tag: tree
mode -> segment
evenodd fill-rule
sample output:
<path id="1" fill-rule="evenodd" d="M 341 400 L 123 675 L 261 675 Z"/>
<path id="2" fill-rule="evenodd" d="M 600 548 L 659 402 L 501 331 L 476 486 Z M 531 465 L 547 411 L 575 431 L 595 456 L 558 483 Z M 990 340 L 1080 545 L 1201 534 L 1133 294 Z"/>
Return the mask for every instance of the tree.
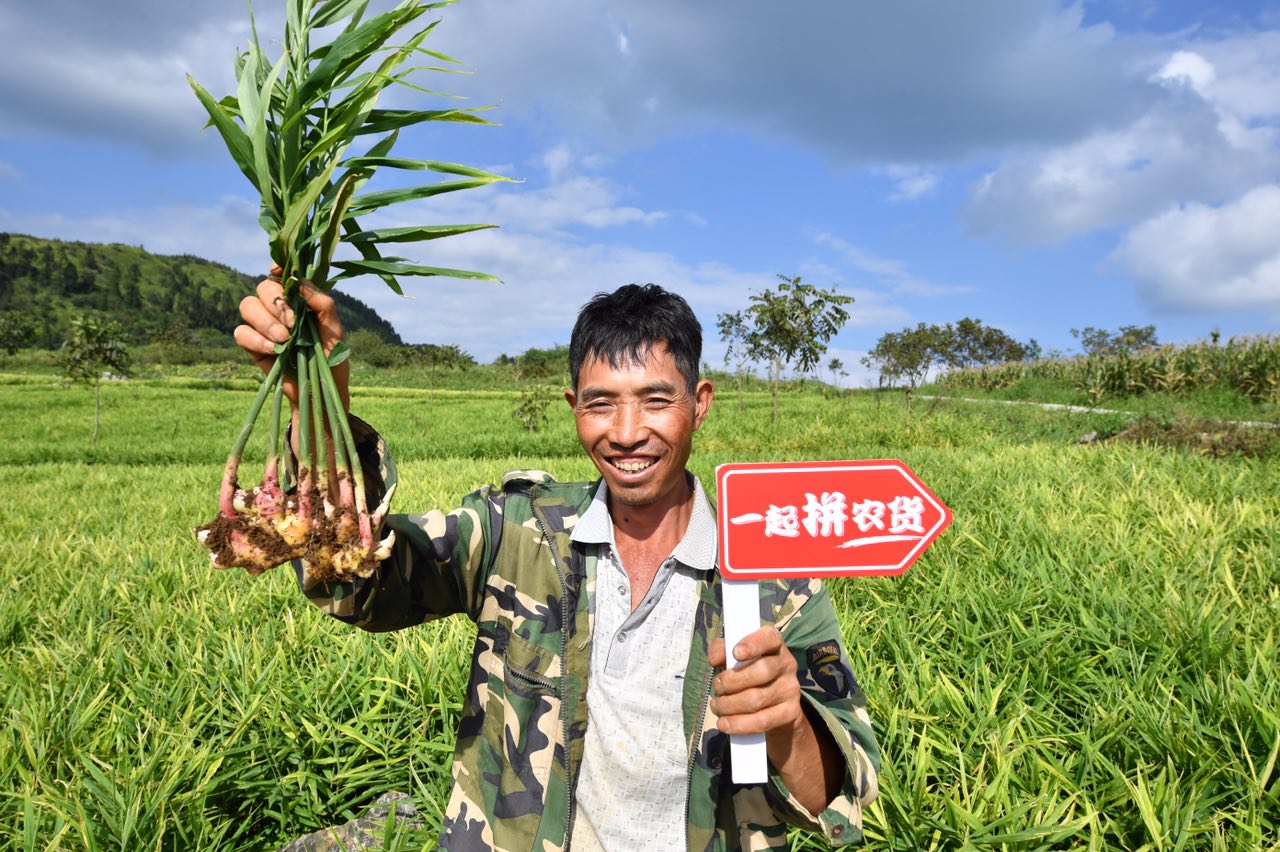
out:
<path id="1" fill-rule="evenodd" d="M 869 353 L 861 359 L 863 364 L 879 372 L 881 383 L 897 384 L 904 379 L 911 390 L 924 380 L 931 368 L 940 362 L 945 344 L 939 326 L 920 323 L 914 329 L 910 328 L 884 334 Z"/>
<path id="2" fill-rule="evenodd" d="M 1120 326 L 1115 339 L 1118 347 L 1123 351 L 1134 351 L 1156 347 L 1159 345 L 1156 335 L 1156 329 L 1154 325 L 1149 325 L 1140 327 L 1131 325 Z"/>
<path id="3" fill-rule="evenodd" d="M 962 369 L 990 364 L 1024 360 L 1038 356 L 1040 348 L 1034 339 L 1021 344 L 998 328 L 986 326 L 979 319 L 963 318 L 957 322 L 943 325 L 919 323 L 916 327 L 883 335 L 871 351 L 862 361 L 866 366 L 879 371 L 882 383 L 886 380 L 895 384 L 905 379 L 909 389 L 913 389 L 927 378 L 930 370 L 937 368 Z"/>
<path id="4" fill-rule="evenodd" d="M 976 366 L 1026 360 L 1038 354 L 1039 346 L 1033 339 L 1026 344 L 1019 343 L 1000 329 L 983 325 L 981 320 L 965 317 L 954 324 L 948 323 L 941 333 L 941 358 L 943 365 L 953 369 L 963 369 Z"/>
<path id="5" fill-rule="evenodd" d="M 35 323 L 31 317 L 17 311 L 5 311 L 0 314 L 0 347 L 9 355 L 14 355 L 20 349 L 30 345 L 35 336 L 36 330 Z"/>
<path id="6" fill-rule="evenodd" d="M 365 329 L 358 329 L 346 335 L 346 339 L 356 360 L 374 367 L 390 367 L 394 365 L 400 360 L 398 348 L 388 343 L 376 332 Z"/>
<path id="7" fill-rule="evenodd" d="M 407 366 L 422 369 L 432 400 L 438 383 L 438 373 L 442 370 L 463 370 L 476 364 L 474 357 L 455 344 L 442 344 L 425 343 L 403 345 L 397 348 L 401 362 Z"/>
<path id="8" fill-rule="evenodd" d="M 104 370 L 116 375 L 126 375 L 129 367 L 129 357 L 120 324 L 114 321 L 105 322 L 94 316 L 82 315 L 73 318 L 71 325 L 71 335 L 63 344 L 59 353 L 59 364 L 66 379 L 71 382 L 92 385 L 95 392 L 95 411 L 92 444 L 96 446 L 100 421 L 100 387 Z"/>
<path id="9" fill-rule="evenodd" d="M 832 374 L 832 382 L 833 386 L 839 386 L 839 376 L 846 374 L 843 369 L 844 365 L 841 359 L 837 358 L 832 358 L 827 365 Z"/>
<path id="10" fill-rule="evenodd" d="M 188 323 L 185 317 L 178 315 L 173 315 L 164 326 L 150 335 L 151 342 L 156 344 L 160 361 L 169 364 L 198 364 L 203 358 L 200 348 L 200 336 Z"/>
<path id="11" fill-rule="evenodd" d="M 744 412 L 743 386 L 745 367 L 750 360 L 749 345 L 749 329 L 742 311 L 730 313 L 722 313 L 717 316 L 717 327 L 722 341 L 727 344 L 724 361 L 727 366 L 733 360 L 737 385 L 737 400 L 739 413 Z"/>
<path id="12" fill-rule="evenodd" d="M 1081 329 L 1070 329 L 1072 336 L 1079 340 L 1086 356 L 1105 356 L 1131 352 L 1158 346 L 1155 325 L 1139 326 L 1127 325 L 1121 327 L 1114 333 L 1105 329 L 1087 326 Z"/>
<path id="13" fill-rule="evenodd" d="M 546 412 L 556 395 L 554 388 L 542 386 L 530 386 L 523 391 L 517 399 L 511 414 L 522 426 L 527 431 L 534 432 L 538 430 L 550 420 Z"/>
<path id="14" fill-rule="evenodd" d="M 562 344 L 549 348 L 531 347 L 518 357 L 518 368 L 524 377 L 540 378 L 557 377 L 569 377 L 569 348 L 567 344 Z"/>
<path id="15" fill-rule="evenodd" d="M 834 290 L 823 290 L 802 282 L 799 276 L 792 278 L 779 274 L 780 282 L 776 291 L 765 290 L 750 297 L 752 304 L 744 311 L 751 324 L 747 339 L 748 348 L 753 360 L 760 360 L 770 364 L 774 423 L 779 419 L 778 394 L 782 371 L 789 366 L 802 373 L 808 372 L 818 365 L 827 348 L 827 342 L 839 332 L 850 316 L 843 306 L 854 302 L 853 297 L 840 295 Z"/>

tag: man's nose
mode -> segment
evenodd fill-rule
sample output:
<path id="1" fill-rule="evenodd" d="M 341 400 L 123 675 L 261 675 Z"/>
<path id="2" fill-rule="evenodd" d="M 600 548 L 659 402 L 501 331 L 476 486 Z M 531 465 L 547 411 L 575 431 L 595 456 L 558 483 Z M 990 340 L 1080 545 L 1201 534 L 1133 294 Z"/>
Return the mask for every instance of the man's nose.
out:
<path id="1" fill-rule="evenodd" d="M 610 439 L 614 444 L 625 447 L 635 446 L 644 442 L 648 435 L 648 428 L 641 405 L 637 403 L 622 403 L 616 407 L 613 421 L 610 432 Z"/>

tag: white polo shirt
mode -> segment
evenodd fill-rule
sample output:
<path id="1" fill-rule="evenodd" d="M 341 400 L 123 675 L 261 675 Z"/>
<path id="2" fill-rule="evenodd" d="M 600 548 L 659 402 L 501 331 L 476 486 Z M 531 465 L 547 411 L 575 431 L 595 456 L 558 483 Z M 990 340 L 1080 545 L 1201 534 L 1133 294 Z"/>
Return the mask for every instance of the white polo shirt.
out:
<path id="1" fill-rule="evenodd" d="M 686 473 L 694 493 L 694 505 L 687 530 L 672 554 L 662 563 L 645 597 L 632 612 L 629 580 L 619 558 L 607 501 L 609 492 L 603 481 L 572 535 L 573 541 L 598 547 L 594 573 L 587 585 L 593 621 L 590 672 L 587 694 L 588 721 L 583 758 L 575 793 L 576 809 L 570 843 L 575 852 L 603 849 L 609 852 L 666 852 L 687 847 L 686 820 L 688 754 L 681 709 L 685 674 L 698 598 L 698 581 L 714 570 L 717 548 L 715 519 L 701 483 Z"/>

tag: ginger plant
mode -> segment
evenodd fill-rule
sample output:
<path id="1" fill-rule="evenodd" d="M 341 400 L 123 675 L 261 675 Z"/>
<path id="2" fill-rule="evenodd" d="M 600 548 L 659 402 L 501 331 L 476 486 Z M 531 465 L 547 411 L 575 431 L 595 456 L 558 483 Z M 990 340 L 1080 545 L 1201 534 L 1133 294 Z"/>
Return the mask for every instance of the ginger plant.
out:
<path id="1" fill-rule="evenodd" d="M 488 124 L 474 109 L 388 109 L 377 106 L 380 96 L 392 86 L 435 95 L 410 80 L 420 71 L 448 71 L 457 61 L 422 45 L 439 21 L 422 24 L 423 14 L 451 3 L 408 0 L 366 19 L 369 0 L 286 0 L 286 22 L 278 59 L 270 61 L 254 28 L 250 47 L 236 58 L 236 93 L 217 100 L 188 76 L 188 80 L 241 171 L 261 195 L 260 218 L 286 299 L 296 318 L 289 340 L 276 346 L 277 355 L 250 408 L 224 468 L 216 518 L 195 531 L 217 568 L 242 567 L 254 575 L 296 557 L 307 559 L 321 580 L 369 576 L 389 553 L 395 534 L 380 542 L 380 528 L 391 493 L 371 512 L 349 421 L 331 370 L 351 354 L 344 342 L 326 352 L 300 286 L 304 280 L 326 293 L 341 279 L 372 273 L 401 295 L 400 276 L 435 276 L 496 280 L 483 273 L 421 265 L 402 257 L 381 254 L 381 245 L 432 240 L 492 227 L 484 224 L 438 225 L 365 229 L 358 219 L 392 205 L 507 180 L 501 175 L 453 163 L 392 157 L 400 129 L 430 121 Z M 243 452 L 269 400 L 267 459 L 259 485 L 243 488 L 238 479 Z M 372 176 L 386 170 L 435 172 L 449 177 L 419 186 L 365 191 Z M 294 466 L 282 422 L 286 378 L 297 387 L 297 462 Z M 334 258 L 343 242 L 360 257 Z M 337 34 L 321 41 L 318 31 Z M 435 64 L 412 65 L 422 57 Z M 377 138 L 361 150 L 356 145 Z"/>

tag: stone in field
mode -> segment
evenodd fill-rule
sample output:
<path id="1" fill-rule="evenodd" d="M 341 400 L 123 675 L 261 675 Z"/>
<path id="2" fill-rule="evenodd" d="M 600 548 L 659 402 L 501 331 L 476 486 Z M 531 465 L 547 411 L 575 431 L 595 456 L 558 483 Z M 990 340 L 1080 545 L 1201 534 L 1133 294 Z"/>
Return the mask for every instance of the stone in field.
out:
<path id="1" fill-rule="evenodd" d="M 282 847 L 280 852 L 367 852 L 382 849 L 384 827 L 393 809 L 396 824 L 411 827 L 419 827 L 416 809 L 408 795 L 392 791 L 381 796 L 364 816 L 341 825 L 320 830 L 296 839 Z"/>

